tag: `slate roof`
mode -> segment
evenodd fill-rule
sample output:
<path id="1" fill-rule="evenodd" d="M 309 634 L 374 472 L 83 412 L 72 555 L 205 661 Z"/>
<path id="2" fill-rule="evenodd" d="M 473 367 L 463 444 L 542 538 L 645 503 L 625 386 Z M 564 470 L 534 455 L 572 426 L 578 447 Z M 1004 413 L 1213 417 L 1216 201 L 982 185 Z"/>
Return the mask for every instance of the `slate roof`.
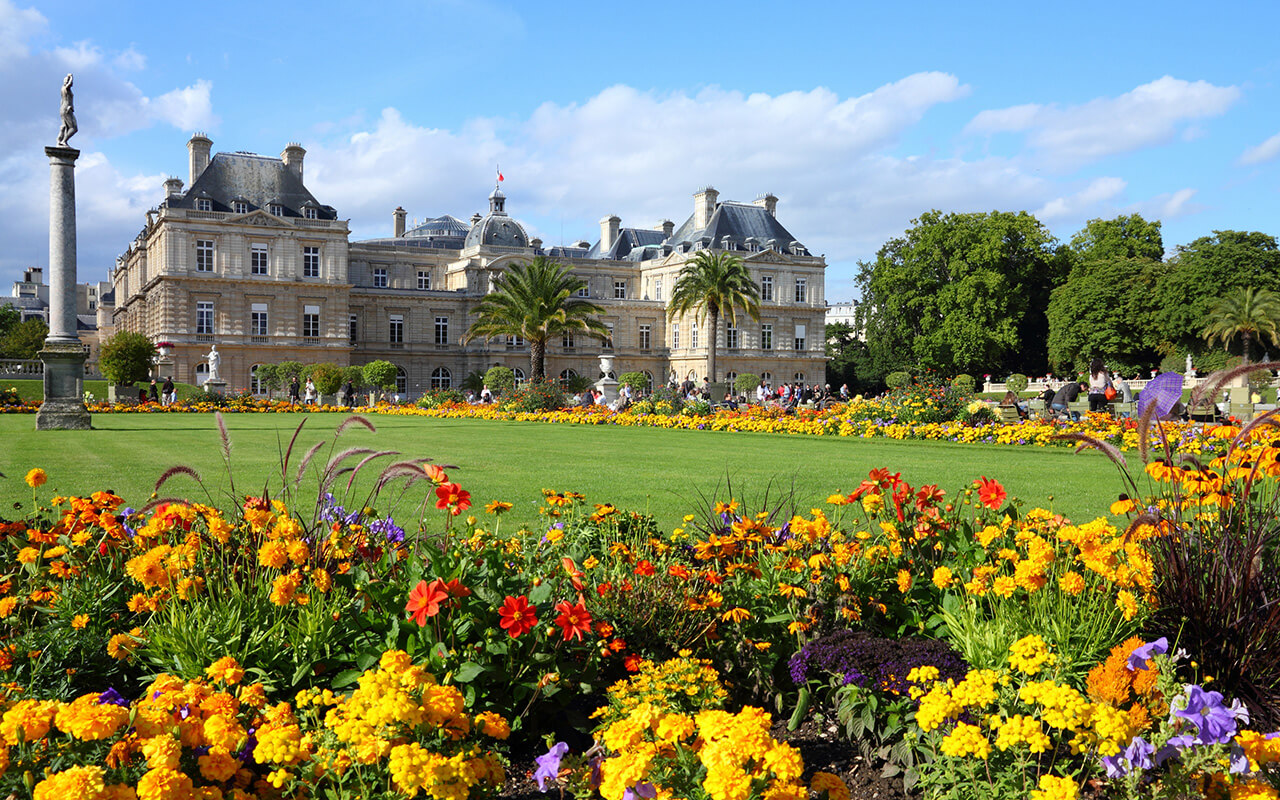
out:
<path id="1" fill-rule="evenodd" d="M 197 199 L 209 199 L 213 211 L 229 212 L 234 210 L 231 204 L 233 200 L 247 201 L 251 210 L 266 209 L 271 204 L 280 204 L 284 217 L 304 217 L 303 209 L 309 206 L 316 208 L 317 218 L 330 220 L 337 219 L 336 211 L 331 207 L 319 204 L 297 175 L 284 164 L 282 159 L 238 152 L 215 154 L 205 169 L 182 196 L 168 198 L 164 204 L 171 208 L 195 209 Z"/>
<path id="2" fill-rule="evenodd" d="M 519 222 L 503 213 L 491 212 L 474 225 L 465 237 L 464 247 L 470 247 L 474 245 L 489 245 L 524 248 L 529 247 L 529 239 L 523 227 Z"/>
<path id="3" fill-rule="evenodd" d="M 753 237 L 759 249 L 764 249 L 772 239 L 776 242 L 778 251 L 788 251 L 795 238 L 775 217 L 762 207 L 751 204 L 727 201 L 718 203 L 706 227 L 701 229 L 695 228 L 695 219 L 692 215 L 673 233 L 670 244 L 677 247 L 685 243 L 696 244 L 706 239 L 709 246 L 720 248 L 726 235 L 738 250 L 745 249 L 746 240 Z M 801 244 L 801 254 L 808 254 Z"/>
<path id="4" fill-rule="evenodd" d="M 629 228 L 620 228 L 618 236 L 607 251 L 601 251 L 601 242 L 596 242 L 585 255 L 586 258 L 597 259 L 620 260 L 627 259 L 635 250 L 642 250 L 645 246 L 660 247 L 666 238 L 661 230 Z M 630 260 L 639 260 L 634 257 Z M 641 252 L 635 255 L 640 256 Z"/>

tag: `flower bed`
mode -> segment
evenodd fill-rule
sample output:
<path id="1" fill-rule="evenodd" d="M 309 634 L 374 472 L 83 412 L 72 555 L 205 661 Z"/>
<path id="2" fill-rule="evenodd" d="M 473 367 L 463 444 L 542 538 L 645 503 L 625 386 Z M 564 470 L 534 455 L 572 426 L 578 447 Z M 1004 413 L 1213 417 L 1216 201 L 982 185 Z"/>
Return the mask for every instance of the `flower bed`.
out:
<path id="1" fill-rule="evenodd" d="M 84 497 L 42 497 L 45 473 L 31 469 L 32 504 L 0 527 L 10 558 L 0 590 L 0 667 L 7 682 L 0 709 L 5 764 L 0 791 L 22 797 L 478 797 L 497 790 L 506 771 L 534 772 L 542 784 L 615 800 L 661 796 L 733 800 L 847 796 L 838 775 L 805 776 L 797 753 L 768 734 L 772 713 L 801 721 L 820 713 L 932 797 L 1073 797 L 1086 782 L 1106 783 L 1120 797 L 1172 796 L 1171 791 L 1269 797 L 1280 748 L 1266 731 L 1280 723 L 1280 632 L 1269 605 L 1280 559 L 1274 538 L 1280 453 L 1261 427 L 1237 432 L 1214 462 L 1173 467 L 1171 447 L 1134 478 L 1122 509 L 1130 524 L 1075 521 L 1022 505 L 989 476 L 952 492 L 879 469 L 804 515 L 744 506 L 732 497 L 690 512 L 676 530 L 659 531 L 650 518 L 566 491 L 544 490 L 542 525 L 516 531 L 503 524 L 506 502 L 474 499 L 442 469 L 365 450 L 342 450 L 318 469 L 322 501 L 304 506 L 297 481 L 319 449 L 285 451 L 281 486 L 260 488 L 225 508 L 163 495 L 169 472 L 141 508 L 103 491 Z M 536 764 L 504 764 L 506 737 L 557 742 Z M 343 476 L 368 469 L 380 472 L 371 495 L 345 495 Z M 586 749 L 569 746 L 573 731 L 595 739 Z"/>

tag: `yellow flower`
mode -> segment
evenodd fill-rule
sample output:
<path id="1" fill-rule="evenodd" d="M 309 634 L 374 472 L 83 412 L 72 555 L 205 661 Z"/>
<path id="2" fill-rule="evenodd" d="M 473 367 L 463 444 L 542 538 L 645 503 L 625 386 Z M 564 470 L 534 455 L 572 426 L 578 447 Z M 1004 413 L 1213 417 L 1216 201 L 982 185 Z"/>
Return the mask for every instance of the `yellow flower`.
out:
<path id="1" fill-rule="evenodd" d="M 1049 774 L 1043 774 L 1039 780 L 1039 789 L 1031 791 L 1030 800 L 1075 800 L 1078 796 L 1078 786 L 1069 778 L 1056 776 Z"/>
<path id="2" fill-rule="evenodd" d="M 43 469 L 37 468 L 33 468 L 25 475 L 25 481 L 30 488 L 38 488 L 47 482 L 47 474 Z"/>
<path id="3" fill-rule="evenodd" d="M 74 616 L 71 624 L 73 629 L 79 630 L 84 628 L 88 625 L 89 618 L 87 614 L 80 614 Z"/>
<path id="4" fill-rule="evenodd" d="M 232 656 L 224 656 L 213 663 L 206 669 L 206 673 L 211 680 L 223 682 L 228 685 L 234 685 L 244 678 L 245 671 Z"/>
<path id="5" fill-rule="evenodd" d="M 1074 571 L 1068 571 L 1063 574 L 1059 580 L 1059 587 L 1068 594 L 1074 596 L 1079 595 L 1086 587 L 1083 577 L 1078 573 Z"/>
<path id="6" fill-rule="evenodd" d="M 940 589 L 947 589 L 953 581 L 953 573 L 947 566 L 939 566 L 933 570 L 932 581 L 935 586 Z"/>

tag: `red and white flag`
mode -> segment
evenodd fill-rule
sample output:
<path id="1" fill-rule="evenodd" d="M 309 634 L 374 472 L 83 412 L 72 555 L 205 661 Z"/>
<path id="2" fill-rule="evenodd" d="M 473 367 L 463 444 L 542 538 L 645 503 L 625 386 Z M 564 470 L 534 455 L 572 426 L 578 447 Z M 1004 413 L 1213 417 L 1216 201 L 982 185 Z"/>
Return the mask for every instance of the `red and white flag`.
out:
<path id="1" fill-rule="evenodd" d="M 500 167 L 496 167 L 497 175 L 497 180 L 500 182 L 504 181 L 504 177 L 500 170 Z"/>

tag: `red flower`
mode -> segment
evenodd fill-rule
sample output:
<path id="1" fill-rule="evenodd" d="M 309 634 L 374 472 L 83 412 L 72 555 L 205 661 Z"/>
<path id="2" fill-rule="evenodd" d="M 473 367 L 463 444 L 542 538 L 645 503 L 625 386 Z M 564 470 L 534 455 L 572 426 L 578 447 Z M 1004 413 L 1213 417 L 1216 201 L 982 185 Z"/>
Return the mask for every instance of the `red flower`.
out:
<path id="1" fill-rule="evenodd" d="M 1003 486 L 997 481 L 983 476 L 977 481 L 979 501 L 983 506 L 993 510 L 1001 507 L 1005 502 L 1007 494 Z"/>
<path id="2" fill-rule="evenodd" d="M 629 672 L 638 672 L 643 661 L 641 657 L 633 653 L 628 655 L 624 659 L 624 667 Z"/>
<path id="3" fill-rule="evenodd" d="M 581 641 L 584 634 L 591 634 L 592 616 L 581 601 L 571 607 L 568 602 L 561 602 L 556 605 L 555 610 L 560 613 L 555 622 L 561 627 L 565 642 L 574 637 Z"/>
<path id="4" fill-rule="evenodd" d="M 685 580 L 689 579 L 691 576 L 691 572 L 688 567 L 682 564 L 673 564 L 668 567 L 668 575 Z"/>
<path id="5" fill-rule="evenodd" d="M 604 597 L 612 591 L 613 587 L 612 582 L 605 582 L 600 584 L 595 588 L 599 596 Z"/>
<path id="6" fill-rule="evenodd" d="M 448 482 L 440 485 L 436 488 L 437 501 L 436 506 L 440 510 L 448 509 L 452 515 L 457 515 L 471 506 L 470 493 L 455 483 Z"/>
<path id="7" fill-rule="evenodd" d="M 449 596 L 445 583 L 439 578 L 429 583 L 424 580 L 419 582 L 410 593 L 406 609 L 411 619 L 421 626 L 425 626 L 428 617 L 432 617 L 439 613 L 441 603 L 447 600 Z"/>
<path id="8" fill-rule="evenodd" d="M 468 588 L 462 585 L 458 579 L 453 579 L 444 584 L 445 589 L 451 598 L 464 598 L 472 595 L 472 591 Z"/>
<path id="9" fill-rule="evenodd" d="M 511 638 L 517 638 L 533 629 L 538 624 L 535 608 L 530 605 L 526 596 L 523 595 L 519 597 L 507 596 L 498 612 L 501 618 L 500 627 L 507 631 Z"/>
<path id="10" fill-rule="evenodd" d="M 645 576 L 652 576 L 655 571 L 654 565 L 646 559 L 638 563 L 634 570 L 634 575 Z"/>

